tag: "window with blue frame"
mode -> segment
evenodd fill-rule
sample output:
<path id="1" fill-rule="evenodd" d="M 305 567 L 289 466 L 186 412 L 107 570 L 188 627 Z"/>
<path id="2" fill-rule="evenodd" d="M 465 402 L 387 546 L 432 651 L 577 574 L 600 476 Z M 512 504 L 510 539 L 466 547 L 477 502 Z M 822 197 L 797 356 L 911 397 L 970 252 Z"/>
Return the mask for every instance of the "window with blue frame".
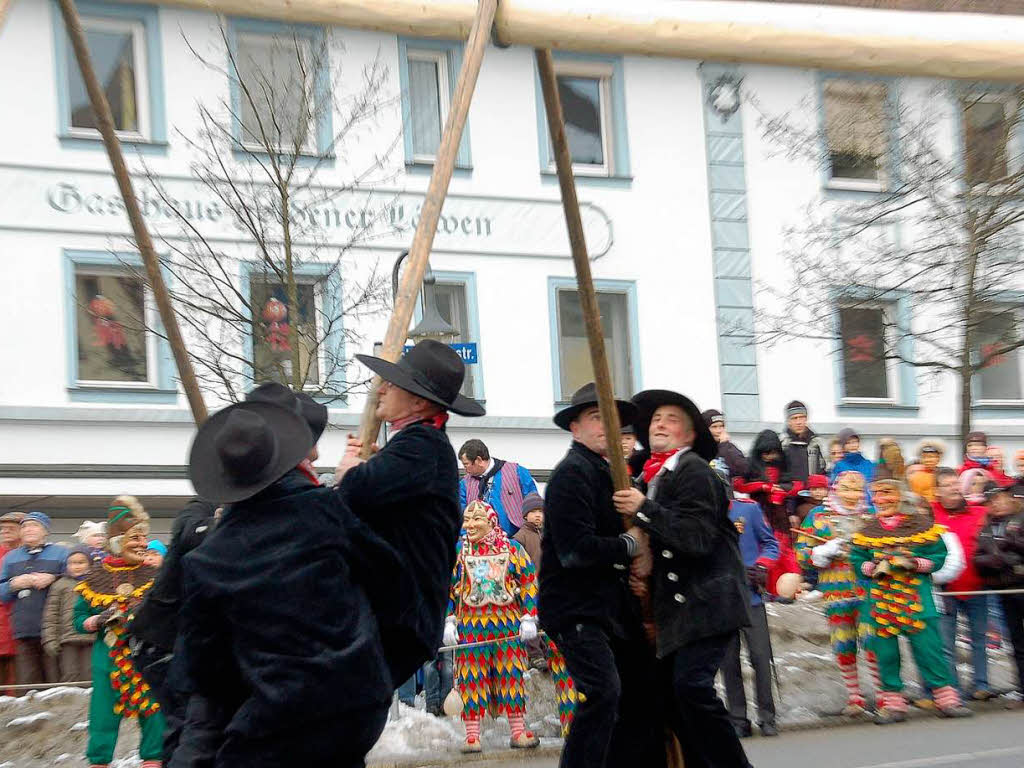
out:
<path id="1" fill-rule="evenodd" d="M 312 155 L 330 151 L 331 138 L 330 62 L 328 41 L 322 30 L 316 26 L 288 25 L 256 20 L 232 19 L 228 35 L 233 76 L 231 84 L 236 140 L 247 150 L 258 152 L 283 152 L 295 155 Z"/>
<path id="2" fill-rule="evenodd" d="M 250 299 L 253 312 L 253 371 L 255 384 L 273 381 L 290 384 L 293 380 L 293 364 L 292 329 L 299 352 L 300 377 L 306 387 L 316 388 L 320 385 L 322 368 L 320 343 L 323 322 L 321 281 L 313 276 L 300 276 L 296 278 L 296 303 L 290 312 L 286 286 L 274 276 L 261 272 L 253 272 L 249 278 Z"/>
<path id="3" fill-rule="evenodd" d="M 963 132 L 964 172 L 967 183 L 971 185 L 1000 182 L 1012 172 L 1009 155 L 1012 133 L 1018 121 L 1013 112 L 1017 104 L 1016 94 L 989 92 L 965 97 L 960 103 Z"/>
<path id="4" fill-rule="evenodd" d="M 455 343 L 480 343 L 475 333 L 475 318 L 471 309 L 475 297 L 470 298 L 470 288 L 466 280 L 439 276 L 433 290 L 438 311 L 442 318 L 456 330 Z M 479 374 L 479 363 L 468 366 L 461 393 L 466 397 L 478 399 L 482 399 L 482 382 L 478 382 Z"/>
<path id="5" fill-rule="evenodd" d="M 980 314 L 974 330 L 974 354 L 977 361 L 988 361 L 974 379 L 974 398 L 976 402 L 1016 402 L 1024 399 L 1022 388 L 1022 362 L 1024 358 L 1020 353 L 1020 348 L 1000 351 L 1019 342 L 1021 337 L 1019 311 L 1015 306 L 994 307 Z"/>
<path id="6" fill-rule="evenodd" d="M 162 68 L 157 9 L 152 7 L 96 2 L 79 2 L 78 6 L 87 43 L 97 75 L 111 108 L 115 129 L 125 142 L 159 143 L 165 140 Z M 94 113 L 60 13 L 55 7 L 57 82 L 60 137 L 65 141 L 82 141 L 97 147 L 100 138 Z"/>
<path id="7" fill-rule="evenodd" d="M 880 188 L 886 183 L 889 158 L 890 129 L 887 106 L 888 88 L 884 81 L 828 77 L 823 84 L 824 133 L 827 146 L 827 160 L 830 185 L 853 188 Z"/>
<path id="8" fill-rule="evenodd" d="M 399 70 L 402 104 L 405 159 L 407 165 L 432 164 L 436 158 L 462 58 L 462 43 L 454 42 L 399 38 Z M 457 168 L 470 168 L 468 125 L 464 129 L 456 162 Z"/>

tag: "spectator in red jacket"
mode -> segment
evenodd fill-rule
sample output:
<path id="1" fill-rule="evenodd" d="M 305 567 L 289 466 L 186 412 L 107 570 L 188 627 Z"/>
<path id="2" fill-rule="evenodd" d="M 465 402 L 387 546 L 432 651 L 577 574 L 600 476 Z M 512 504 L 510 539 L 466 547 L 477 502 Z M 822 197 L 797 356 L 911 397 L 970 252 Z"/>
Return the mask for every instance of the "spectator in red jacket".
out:
<path id="1" fill-rule="evenodd" d="M 0 602 L 0 694 L 13 695 L 13 691 L 4 690 L 4 686 L 13 685 L 15 681 L 15 658 L 16 652 L 10 615 L 13 607 L 9 604 Z M 20 546 L 21 542 L 20 526 L 25 514 L 20 512 L 10 512 L 0 517 L 0 561 L 12 550 Z"/>
<path id="2" fill-rule="evenodd" d="M 981 469 L 987 472 L 1003 487 L 1007 487 L 1012 484 L 1013 480 L 1005 475 L 1002 468 L 1002 452 L 999 448 L 989 446 L 987 435 L 980 431 L 975 431 L 968 434 L 966 441 L 965 456 L 964 461 L 959 470 L 961 474 L 971 469 Z"/>
<path id="3" fill-rule="evenodd" d="M 986 521 L 986 509 L 983 505 L 968 504 L 960 490 L 955 470 L 941 467 L 936 474 L 936 491 L 937 501 L 932 504 L 936 523 L 948 528 L 958 539 L 964 552 L 966 566 L 960 576 L 945 585 L 946 592 L 968 592 L 981 590 L 985 588 L 973 562 L 979 534 Z M 970 632 L 973 680 L 969 695 L 976 700 L 984 700 L 993 697 L 988 688 L 987 633 L 988 621 L 988 599 L 986 595 L 943 597 L 945 613 L 943 626 L 947 653 L 955 672 L 957 618 L 962 613 L 966 614 Z"/>
<path id="4" fill-rule="evenodd" d="M 990 460 L 990 465 L 988 471 L 997 484 L 1001 487 L 1008 487 L 1014 484 L 1015 480 L 1006 474 L 1004 468 L 1004 453 L 1002 449 L 997 446 L 989 446 L 986 451 L 986 455 Z"/>

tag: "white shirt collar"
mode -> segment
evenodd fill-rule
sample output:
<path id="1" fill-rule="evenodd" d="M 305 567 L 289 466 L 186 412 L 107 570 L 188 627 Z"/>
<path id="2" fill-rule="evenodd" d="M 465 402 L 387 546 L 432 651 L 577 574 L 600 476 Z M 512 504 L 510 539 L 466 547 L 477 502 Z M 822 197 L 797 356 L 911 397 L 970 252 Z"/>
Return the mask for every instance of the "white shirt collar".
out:
<path id="1" fill-rule="evenodd" d="M 486 475 L 491 472 L 495 464 L 493 457 L 489 461 L 488 465 L 484 472 L 481 477 L 487 476 Z"/>
<path id="2" fill-rule="evenodd" d="M 671 456 L 664 464 L 659 474 L 662 472 L 667 472 L 674 471 L 679 461 L 684 454 L 690 450 L 690 446 L 684 446 Z"/>

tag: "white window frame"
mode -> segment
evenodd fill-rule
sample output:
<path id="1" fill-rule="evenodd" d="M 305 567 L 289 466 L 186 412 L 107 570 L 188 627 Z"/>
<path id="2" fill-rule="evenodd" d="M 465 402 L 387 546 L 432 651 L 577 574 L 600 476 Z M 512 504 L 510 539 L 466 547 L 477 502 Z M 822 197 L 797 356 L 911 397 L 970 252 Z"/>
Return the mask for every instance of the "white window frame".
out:
<path id="1" fill-rule="evenodd" d="M 965 180 L 967 172 L 967 107 L 973 103 L 1002 104 L 1005 119 L 1012 128 L 1007 137 L 1007 144 L 1004 150 L 1006 157 L 1007 175 L 1011 176 L 1020 169 L 1014 167 L 1014 152 L 1021 123 L 1018 119 L 1015 123 L 1014 111 L 1016 104 L 1013 91 L 1001 94 L 990 91 L 978 94 L 967 94 L 958 101 L 960 113 L 960 128 L 959 145 L 963 159 L 963 169 Z M 1006 194 L 1006 185 L 997 181 L 983 181 L 972 185 L 972 191 L 985 189 L 996 195 Z"/>
<path id="2" fill-rule="evenodd" d="M 295 274 L 296 286 L 305 285 L 313 285 L 313 299 L 314 323 L 319 324 L 320 318 L 325 316 L 324 309 L 324 293 L 326 286 L 326 282 L 321 275 L 307 275 Z M 326 338 L 323 330 L 314 333 L 314 339 L 317 343 L 316 356 L 318 372 L 318 381 L 314 383 L 307 382 L 303 389 L 305 391 L 318 391 L 324 387 L 325 370 L 327 361 L 325 355 Z M 252 360 L 250 361 L 253 383 L 257 385 L 266 382 L 257 380 L 256 361 L 256 338 L 252 337 Z M 256 272 L 249 272 L 249 281 L 250 305 L 252 301 L 252 281 L 262 273 Z M 268 279 L 267 284 L 275 284 L 284 286 L 284 282 Z"/>
<path id="3" fill-rule="evenodd" d="M 600 165 L 573 162 L 572 167 L 575 174 L 586 176 L 611 176 L 615 173 L 614 162 L 612 96 L 612 79 L 614 75 L 614 64 L 606 62 L 595 62 L 555 59 L 554 64 L 556 79 L 560 76 L 594 78 L 599 80 L 601 134 L 604 163 Z M 555 153 L 548 134 L 547 140 L 548 144 L 549 162 L 547 171 L 556 173 Z"/>
<path id="4" fill-rule="evenodd" d="M 824 136 L 828 165 L 828 177 L 826 183 L 826 188 L 835 190 L 873 192 L 882 192 L 889 188 L 889 164 L 892 151 L 889 118 L 887 114 L 889 94 L 889 83 L 872 80 L 864 82 L 881 85 L 884 89 L 882 105 L 885 124 L 887 152 L 880 160 L 878 167 L 878 178 L 874 180 L 839 177 L 833 175 L 834 171 L 831 160 L 831 146 L 829 145 L 827 131 Z M 822 119 L 827 122 L 827 90 L 825 86 L 830 80 L 845 80 L 851 82 L 859 82 L 854 78 L 835 78 L 829 77 L 824 82 L 821 90 L 822 106 Z"/>
<path id="5" fill-rule="evenodd" d="M 849 395 L 845 369 L 845 346 L 842 334 L 842 309 L 856 309 L 879 310 L 883 313 L 884 348 L 888 350 L 896 347 L 896 341 L 893 336 L 894 314 L 897 308 L 894 303 L 881 301 L 863 302 L 850 299 L 839 302 L 839 318 L 840 348 L 843 358 L 841 362 L 843 367 L 843 405 L 886 405 L 900 403 L 900 390 L 899 361 L 888 357 L 883 360 L 885 366 L 888 397 L 882 398 L 875 398 Z"/>
<path id="6" fill-rule="evenodd" d="M 1017 399 L 979 398 L 973 400 L 972 405 L 981 407 L 990 406 L 1019 406 L 1024 404 L 1024 347 L 1018 347 L 1013 353 L 1017 360 L 1018 377 L 1021 385 L 1022 398 Z M 1019 333 L 1024 320 L 1021 310 L 1017 309 L 1012 315 L 1013 321 Z M 980 392 L 980 382 L 981 370 L 974 375 L 978 378 L 971 389 L 976 392 Z"/>
<path id="7" fill-rule="evenodd" d="M 111 389 L 136 389 L 143 390 L 159 388 L 157 357 L 159 352 L 156 334 L 149 329 L 156 327 L 159 320 L 156 305 L 150 288 L 146 282 L 130 271 L 116 267 L 108 267 L 100 265 L 82 265 L 76 264 L 74 268 L 75 288 L 75 306 L 72 311 L 77 312 L 80 301 L 77 291 L 78 277 L 127 277 L 140 280 L 143 287 L 143 302 L 145 318 L 146 381 L 138 382 L 111 380 L 87 380 L 76 377 L 74 386 L 84 388 Z M 73 341 L 77 346 L 78 338 Z M 82 329 L 77 329 L 80 336 Z M 75 354 L 79 353 L 76 347 Z"/>
<path id="8" fill-rule="evenodd" d="M 136 92 L 136 111 L 138 123 L 138 131 L 115 131 L 119 137 L 127 140 L 146 141 L 151 137 L 148 66 L 145 23 L 138 21 L 82 16 L 82 26 L 85 31 L 93 30 L 115 32 L 129 32 L 131 36 L 135 69 L 134 76 Z M 74 126 L 70 93 L 70 79 L 79 66 L 73 53 L 69 52 L 68 59 L 68 74 L 69 82 L 64 85 L 68 90 L 66 117 L 69 135 L 78 138 L 96 139 L 100 137 L 100 133 L 97 129 Z M 70 46 L 70 40 L 65 43 Z"/>
<path id="9" fill-rule="evenodd" d="M 238 121 L 239 141 L 245 149 L 258 153 L 267 150 L 263 145 L 246 139 L 246 132 L 242 118 L 242 101 L 244 97 L 241 86 L 242 76 L 238 68 L 243 56 L 242 50 L 243 44 L 252 43 L 273 49 L 282 46 L 285 42 L 289 45 L 296 43 L 302 47 L 302 54 L 305 58 L 306 69 L 312 79 L 310 92 L 311 100 L 310 109 L 311 117 L 306 136 L 306 140 L 299 148 L 299 154 L 313 155 L 317 154 L 317 132 L 318 128 L 316 116 L 319 106 L 317 102 L 316 72 L 310 69 L 313 56 L 313 41 L 302 35 L 298 35 L 293 38 L 282 34 L 250 31 L 238 31 L 236 38 L 235 55 L 237 60 L 235 75 L 238 79 Z M 285 147 L 277 146 L 278 151 L 292 151 L 292 146 Z"/>
<path id="10" fill-rule="evenodd" d="M 449 51 L 443 50 L 409 47 L 407 49 L 407 62 L 423 61 L 432 63 L 436 65 L 440 131 L 439 142 L 443 139 L 443 133 L 450 109 L 450 75 L 448 67 Z M 436 161 L 436 154 L 415 153 L 415 137 L 413 137 L 413 162 L 432 163 Z M 411 113 L 415 102 L 410 91 L 409 98 L 409 108 Z M 415 117 L 410 113 L 410 130 Z M 411 92 L 411 74 L 409 78 Z"/>

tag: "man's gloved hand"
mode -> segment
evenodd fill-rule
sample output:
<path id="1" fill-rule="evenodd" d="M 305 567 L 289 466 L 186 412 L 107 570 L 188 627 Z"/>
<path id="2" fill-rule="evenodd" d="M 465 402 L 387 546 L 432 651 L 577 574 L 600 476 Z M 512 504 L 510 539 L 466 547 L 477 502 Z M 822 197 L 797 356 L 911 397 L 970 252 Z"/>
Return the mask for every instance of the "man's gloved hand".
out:
<path id="1" fill-rule="evenodd" d="M 445 646 L 452 646 L 457 645 L 459 641 L 458 630 L 456 624 L 456 620 L 454 616 L 449 616 L 446 620 L 444 629 L 443 642 Z"/>
<path id="2" fill-rule="evenodd" d="M 760 591 L 765 589 L 768 581 L 768 570 L 763 564 L 756 564 L 751 566 L 747 570 L 747 577 L 751 587 Z"/>
<path id="3" fill-rule="evenodd" d="M 537 638 L 538 634 L 536 619 L 531 616 L 524 616 L 521 618 L 520 635 L 521 640 L 525 642 L 529 642 Z"/>

